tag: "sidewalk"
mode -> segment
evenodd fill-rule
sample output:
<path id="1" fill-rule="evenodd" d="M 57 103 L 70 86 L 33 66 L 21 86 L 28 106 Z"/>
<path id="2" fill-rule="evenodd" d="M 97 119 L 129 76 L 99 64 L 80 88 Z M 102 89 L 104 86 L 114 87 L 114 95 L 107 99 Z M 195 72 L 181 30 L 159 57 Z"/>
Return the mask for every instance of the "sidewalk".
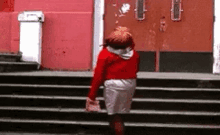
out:
<path id="1" fill-rule="evenodd" d="M 0 132 L 0 135 L 59 135 L 57 134 L 45 134 L 41 133 L 43 134 L 37 133 L 24 133 L 10 132 Z M 61 135 L 69 135 L 67 134 L 58 134 Z"/>
<path id="2" fill-rule="evenodd" d="M 25 133 L 19 132 L 21 133 L 17 132 L 0 132 L 0 135 L 88 135 L 90 134 L 86 134 L 83 132 L 75 134 L 53 134 L 39 133 Z"/>
<path id="3" fill-rule="evenodd" d="M 144 78 L 161 79 L 178 79 L 195 80 L 220 80 L 220 75 L 216 75 L 209 73 L 191 73 L 173 72 L 138 72 L 138 78 Z M 18 76 L 47 76 L 54 77 L 52 76 L 69 77 L 91 77 L 93 76 L 93 72 L 83 72 L 77 71 L 79 72 L 67 71 L 36 71 L 32 72 L 16 72 L 4 73 L 0 73 L 0 77 L 1 75 Z"/>

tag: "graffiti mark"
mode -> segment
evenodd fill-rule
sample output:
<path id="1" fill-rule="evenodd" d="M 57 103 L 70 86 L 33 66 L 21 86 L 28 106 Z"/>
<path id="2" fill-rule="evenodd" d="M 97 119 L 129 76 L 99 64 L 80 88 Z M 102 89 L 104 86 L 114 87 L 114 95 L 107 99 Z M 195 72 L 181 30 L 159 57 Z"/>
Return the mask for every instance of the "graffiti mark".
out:
<path id="1" fill-rule="evenodd" d="M 121 9 L 122 14 L 123 14 L 127 13 L 130 9 L 130 5 L 128 3 L 124 3 L 121 8 L 120 11 Z"/>
<path id="2" fill-rule="evenodd" d="M 162 48 L 165 50 L 170 50 L 170 47 L 168 43 L 167 44 L 167 39 L 164 39 L 163 41 Z"/>
<path id="3" fill-rule="evenodd" d="M 156 32 L 152 30 L 149 30 L 148 34 L 147 35 L 147 41 L 148 43 L 146 44 L 152 48 L 154 48 L 156 44 Z"/>
<path id="4" fill-rule="evenodd" d="M 116 19 L 115 24 L 118 24 L 119 22 L 119 18 L 126 15 L 124 14 L 128 12 L 129 12 L 130 8 L 130 4 L 126 3 L 123 3 L 121 7 L 120 7 L 118 11 L 117 6 L 117 4 L 112 4 L 112 6 L 114 6 L 116 10 L 114 11 L 116 11 L 115 14 Z"/>
<path id="5" fill-rule="evenodd" d="M 120 14 L 119 17 L 124 16 L 126 16 L 124 14 L 128 12 L 130 9 L 130 4 L 126 3 L 123 3 L 121 8 L 119 10 Z"/>

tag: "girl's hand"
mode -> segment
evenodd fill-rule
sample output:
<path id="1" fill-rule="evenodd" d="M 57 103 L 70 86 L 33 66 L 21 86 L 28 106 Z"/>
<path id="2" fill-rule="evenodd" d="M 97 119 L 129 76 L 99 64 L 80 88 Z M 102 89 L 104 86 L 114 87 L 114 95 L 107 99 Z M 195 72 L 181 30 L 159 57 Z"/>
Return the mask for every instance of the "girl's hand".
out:
<path id="1" fill-rule="evenodd" d="M 94 101 L 92 100 L 88 97 L 86 99 L 86 111 L 91 112 L 99 112 L 101 110 L 100 107 L 99 101 L 97 100 Z"/>

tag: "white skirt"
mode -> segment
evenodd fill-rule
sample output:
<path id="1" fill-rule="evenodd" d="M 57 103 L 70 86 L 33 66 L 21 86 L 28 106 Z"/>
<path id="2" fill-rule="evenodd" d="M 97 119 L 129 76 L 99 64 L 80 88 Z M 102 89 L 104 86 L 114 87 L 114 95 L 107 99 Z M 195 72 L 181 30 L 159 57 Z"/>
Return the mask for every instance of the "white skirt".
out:
<path id="1" fill-rule="evenodd" d="M 108 114 L 108 115 L 112 115 L 118 113 L 126 113 L 130 112 L 131 105 L 132 101 L 132 98 L 134 94 L 136 86 L 136 79 L 112 79 L 110 80 L 106 80 L 104 83 L 104 95 L 105 103 Z"/>

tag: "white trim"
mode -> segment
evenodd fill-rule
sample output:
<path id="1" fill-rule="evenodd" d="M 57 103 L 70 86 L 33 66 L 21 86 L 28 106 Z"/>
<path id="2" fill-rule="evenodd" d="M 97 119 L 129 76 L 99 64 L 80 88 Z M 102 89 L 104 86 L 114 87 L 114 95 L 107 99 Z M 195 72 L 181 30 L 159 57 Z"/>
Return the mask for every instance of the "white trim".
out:
<path id="1" fill-rule="evenodd" d="M 15 123 L 25 123 L 38 124 L 36 123 L 43 124 L 63 124 L 68 125 L 90 125 L 95 126 L 93 125 L 100 126 L 109 126 L 109 123 L 105 121 L 79 121 L 61 120 L 49 120 L 31 119 L 16 119 L 4 118 L 0 118 L 0 122 Z M 129 122 L 124 122 L 125 126 L 132 127 L 142 127 L 163 128 L 181 128 L 198 129 L 220 129 L 220 127 L 219 125 L 215 125 L 195 124 L 180 124 L 176 123 L 172 124 L 166 123 L 151 123 Z"/>
<path id="2" fill-rule="evenodd" d="M 104 10 L 104 0 L 95 0 L 94 5 L 95 5 L 94 8 L 95 8 L 94 11 L 94 25 L 93 42 L 93 60 L 92 64 L 93 68 L 95 67 L 97 59 L 97 57 L 99 53 L 102 48 L 103 47 L 99 46 L 103 44 L 104 28 L 104 22 L 103 18 Z"/>
<path id="3" fill-rule="evenodd" d="M 129 114 L 132 115 L 140 115 L 138 114 L 147 115 L 174 115 L 197 116 L 220 116 L 220 113 L 218 112 L 211 112 L 193 111 L 178 111 L 160 110 L 136 110 L 132 109 Z M 83 108 L 54 108 L 36 107 L 27 107 L 13 106 L 7 107 L 2 106 L 4 107 L 0 107 L 0 110 L 20 111 L 30 111 L 39 112 L 37 111 L 44 112 L 57 112 L 62 113 L 66 112 L 73 113 L 79 113 L 83 114 L 88 112 Z M 101 109 L 99 113 L 98 111 L 99 114 L 103 113 L 107 113 L 107 110 L 105 109 Z"/>
<path id="4" fill-rule="evenodd" d="M 211 100 L 195 99 L 167 99 L 151 98 L 133 98 L 132 101 L 135 102 L 146 102 L 150 103 L 154 102 L 161 103 L 183 103 L 200 104 L 220 104 L 220 101 L 218 100 Z M 5 98 L 22 99 L 43 99 L 58 100 L 62 99 L 63 100 L 86 100 L 86 97 L 72 96 L 50 96 L 34 95 L 0 95 L 0 98 Z M 97 97 L 97 100 L 102 101 L 104 101 L 104 98 L 102 97 Z"/>
<path id="5" fill-rule="evenodd" d="M 213 73 L 220 73 L 220 50 L 219 52 L 220 48 L 220 37 L 219 39 L 220 33 L 220 8 L 219 10 L 220 5 L 220 1 L 218 0 L 214 0 L 214 13 L 215 17 L 214 28 L 214 38 L 213 53 L 214 62 L 213 65 Z"/>

